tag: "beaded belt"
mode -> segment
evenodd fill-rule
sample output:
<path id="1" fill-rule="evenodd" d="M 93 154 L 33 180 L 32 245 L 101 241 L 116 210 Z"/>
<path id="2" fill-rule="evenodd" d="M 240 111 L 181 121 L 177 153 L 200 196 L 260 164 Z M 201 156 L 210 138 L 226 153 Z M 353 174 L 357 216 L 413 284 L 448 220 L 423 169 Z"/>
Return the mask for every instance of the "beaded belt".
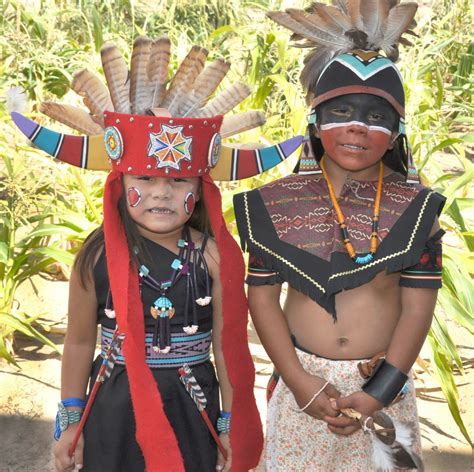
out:
<path id="1" fill-rule="evenodd" d="M 210 358 L 211 331 L 201 333 L 197 333 L 193 335 L 189 335 L 178 333 L 171 333 L 171 350 L 167 354 L 156 352 L 152 349 L 153 334 L 145 334 L 146 356 L 146 361 L 150 368 L 178 368 L 184 364 L 193 365 L 201 364 Z M 101 333 L 101 355 L 104 356 L 110 344 L 114 330 L 102 326 Z M 120 350 L 116 360 L 117 364 L 125 364 L 125 360 Z"/>

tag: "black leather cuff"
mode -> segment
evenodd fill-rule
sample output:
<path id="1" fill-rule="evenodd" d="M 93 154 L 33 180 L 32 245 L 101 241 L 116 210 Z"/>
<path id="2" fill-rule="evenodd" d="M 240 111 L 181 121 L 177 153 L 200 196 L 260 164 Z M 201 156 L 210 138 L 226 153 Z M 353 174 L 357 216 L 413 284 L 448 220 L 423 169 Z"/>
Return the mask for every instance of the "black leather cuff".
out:
<path id="1" fill-rule="evenodd" d="M 385 407 L 390 405 L 400 392 L 409 377 L 397 368 L 383 360 L 379 365 L 372 375 L 362 387 L 362 390 L 381 402 Z"/>

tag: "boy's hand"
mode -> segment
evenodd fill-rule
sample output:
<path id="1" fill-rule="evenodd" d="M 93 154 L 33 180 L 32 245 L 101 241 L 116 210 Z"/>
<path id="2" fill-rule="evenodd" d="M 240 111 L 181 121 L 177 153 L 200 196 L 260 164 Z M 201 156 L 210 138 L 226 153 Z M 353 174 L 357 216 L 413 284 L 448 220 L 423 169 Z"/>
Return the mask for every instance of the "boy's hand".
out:
<path id="1" fill-rule="evenodd" d="M 330 398 L 336 398 L 340 396 L 340 392 L 336 390 L 332 384 L 328 384 L 324 389 L 310 404 L 303 412 L 319 420 L 324 420 L 326 416 L 333 417 L 337 416 L 338 412 L 331 404 Z M 319 390 L 323 387 L 326 382 L 323 378 L 315 376 L 305 373 L 305 375 L 297 385 L 293 387 L 292 391 L 299 408 L 304 407 Z"/>
<path id="2" fill-rule="evenodd" d="M 81 434 L 75 451 L 73 457 L 69 457 L 68 452 L 73 440 L 76 429 L 77 429 L 78 423 L 71 425 L 61 434 L 59 441 L 55 443 L 53 449 L 55 462 L 54 460 L 55 467 L 57 472 L 67 472 L 72 471 L 76 468 L 78 470 L 82 469 L 83 459 L 83 454 L 84 442 L 83 435 Z"/>
<path id="3" fill-rule="evenodd" d="M 368 394 L 362 391 L 359 391 L 345 397 L 340 396 L 334 400 L 334 405 L 339 410 L 347 408 L 351 408 L 364 415 L 365 416 L 372 416 L 377 411 L 383 409 L 383 404 Z M 342 415 L 335 418 L 330 416 L 323 418 L 328 424 L 329 430 L 334 433 L 344 435 L 349 435 L 361 428 L 359 421 Z"/>
<path id="4" fill-rule="evenodd" d="M 221 471 L 226 472 L 230 471 L 232 463 L 232 453 L 230 443 L 230 434 L 222 433 L 218 436 L 227 452 L 227 460 L 225 460 L 219 449 L 218 452 L 218 458 L 216 467 L 216 471 Z"/>

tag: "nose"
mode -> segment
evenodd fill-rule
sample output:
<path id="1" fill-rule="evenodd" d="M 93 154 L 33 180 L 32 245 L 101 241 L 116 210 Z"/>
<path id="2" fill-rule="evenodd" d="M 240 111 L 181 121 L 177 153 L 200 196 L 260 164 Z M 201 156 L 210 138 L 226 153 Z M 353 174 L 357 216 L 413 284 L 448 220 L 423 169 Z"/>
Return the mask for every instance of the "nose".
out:
<path id="1" fill-rule="evenodd" d="M 348 124 L 348 131 L 356 134 L 367 134 L 368 132 L 368 126 L 364 123 L 360 121 L 353 121 Z"/>
<path id="2" fill-rule="evenodd" d="M 171 194 L 171 190 L 170 179 L 158 177 L 154 179 L 152 190 L 152 197 L 154 198 L 165 199 L 169 198 Z"/>

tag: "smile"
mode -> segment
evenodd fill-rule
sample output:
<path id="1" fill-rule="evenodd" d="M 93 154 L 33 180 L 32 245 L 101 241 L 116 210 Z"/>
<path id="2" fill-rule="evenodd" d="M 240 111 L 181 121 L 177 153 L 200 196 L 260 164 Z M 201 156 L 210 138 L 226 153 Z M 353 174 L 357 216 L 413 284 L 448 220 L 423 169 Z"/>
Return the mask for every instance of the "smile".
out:
<path id="1" fill-rule="evenodd" d="M 353 150 L 364 151 L 362 150 L 367 150 L 367 148 L 362 146 L 355 145 L 349 144 L 343 144 L 342 146 L 349 149 Z"/>
<path id="2" fill-rule="evenodd" d="M 167 208 L 166 208 L 155 207 L 148 210 L 146 210 L 154 214 L 159 214 L 168 215 L 174 213 L 173 211 Z"/>

